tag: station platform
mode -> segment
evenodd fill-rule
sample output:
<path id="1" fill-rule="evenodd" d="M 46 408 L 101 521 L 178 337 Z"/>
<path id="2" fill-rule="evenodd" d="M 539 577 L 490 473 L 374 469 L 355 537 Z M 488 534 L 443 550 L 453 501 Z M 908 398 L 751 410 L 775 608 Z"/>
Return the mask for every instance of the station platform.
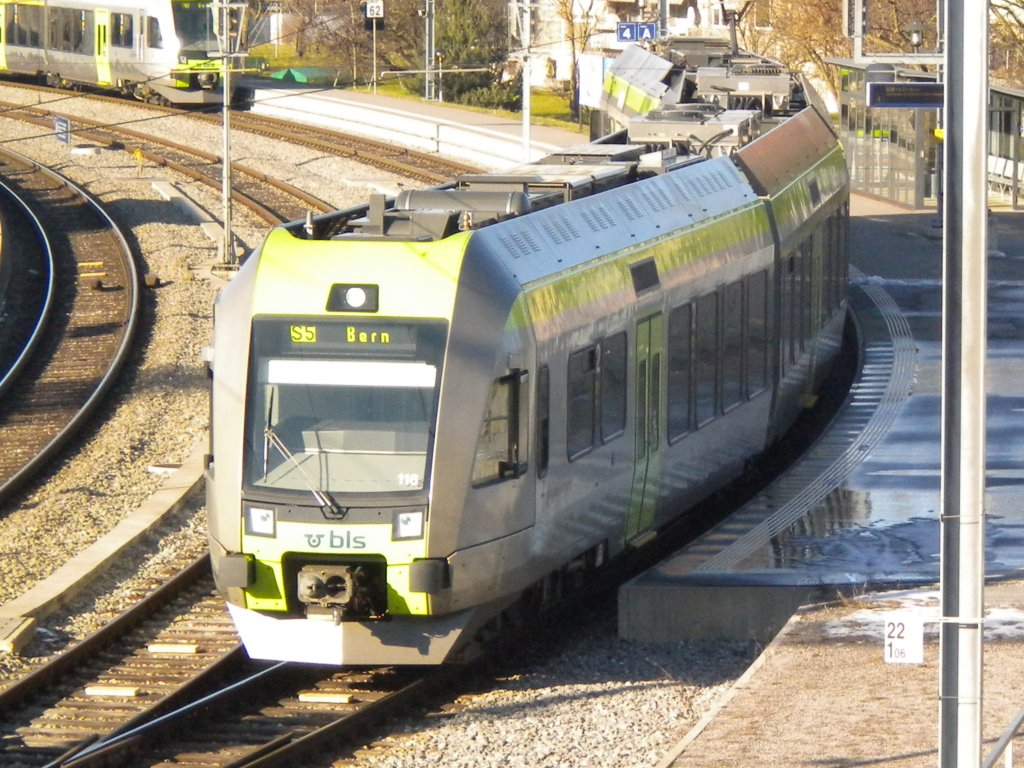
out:
<path id="1" fill-rule="evenodd" d="M 500 169 L 539 159 L 560 149 L 586 143 L 589 139 L 589 125 L 558 127 L 530 123 L 524 137 L 523 120 L 493 110 L 473 109 L 415 98 L 397 98 L 355 89 L 316 88 L 299 85 L 285 86 L 252 79 L 246 83 L 254 92 L 253 112 L 354 134 L 419 151 L 444 155 L 484 169 Z"/>
<path id="2" fill-rule="evenodd" d="M 794 467 L 741 510 L 679 553 L 620 590 L 620 634 L 639 639 L 772 636 L 798 605 L 838 590 L 934 584 L 939 580 L 941 333 L 941 232 L 930 213 L 910 213 L 878 201 L 856 196 L 852 200 L 850 301 L 861 334 L 862 365 L 847 402 L 824 435 Z M 1024 570 L 1024 431 L 1019 428 L 1024 405 L 1024 331 L 1018 321 L 1024 287 L 1024 214 L 994 211 L 989 262 L 989 329 L 986 545 L 987 573 L 993 577 L 1007 577 Z"/>
<path id="3" fill-rule="evenodd" d="M 941 304 L 942 236 L 933 212 L 909 212 L 880 201 L 856 196 L 852 199 L 850 299 L 862 337 L 863 364 L 846 405 L 822 437 L 792 470 L 734 515 L 671 558 L 624 586 L 619 593 L 620 636 L 645 640 L 729 638 L 760 640 L 767 649 L 716 710 L 661 762 L 662 768 L 690 766 L 933 766 L 937 764 L 940 487 Z M 986 492 L 986 623 L 984 737 L 990 747 L 1024 703 L 1018 681 L 1024 677 L 1024 403 L 1024 326 L 1020 322 L 1024 285 L 1024 214 L 994 206 L 990 222 L 987 475 Z M 883 652 L 885 617 L 909 609 L 925 622 L 924 663 L 886 663 Z"/>

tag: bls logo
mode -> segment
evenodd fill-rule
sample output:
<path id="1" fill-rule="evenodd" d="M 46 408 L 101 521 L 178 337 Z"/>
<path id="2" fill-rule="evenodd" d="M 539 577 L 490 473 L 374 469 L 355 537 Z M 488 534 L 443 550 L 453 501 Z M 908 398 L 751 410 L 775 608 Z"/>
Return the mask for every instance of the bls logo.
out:
<path id="1" fill-rule="evenodd" d="M 367 548 L 365 536 L 353 534 L 351 530 L 331 530 L 328 535 L 320 534 L 306 534 L 305 539 L 308 547 L 312 549 L 319 549 L 326 543 L 328 549 L 359 550 Z"/>

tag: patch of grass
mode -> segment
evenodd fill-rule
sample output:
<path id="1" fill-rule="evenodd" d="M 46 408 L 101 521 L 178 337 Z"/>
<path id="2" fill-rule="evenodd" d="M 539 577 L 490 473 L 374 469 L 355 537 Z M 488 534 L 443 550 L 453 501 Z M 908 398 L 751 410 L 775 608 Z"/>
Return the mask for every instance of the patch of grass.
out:
<path id="1" fill-rule="evenodd" d="M 588 110 L 584 109 L 583 122 L 573 120 L 570 112 L 568 95 L 562 91 L 546 88 L 534 88 L 531 92 L 531 123 L 537 125 L 547 125 L 586 133 L 589 125 Z M 304 57 L 296 56 L 294 44 L 266 44 L 252 48 L 251 56 L 266 62 L 265 71 L 269 73 L 288 68 L 315 68 L 334 71 L 346 69 L 336 56 L 317 51 L 308 51 Z M 384 79 L 377 85 L 377 94 L 391 97 L 413 100 L 422 99 L 422 93 L 412 93 L 396 79 Z M 514 120 L 521 120 L 521 113 L 505 110 L 487 109 L 446 102 L 444 106 L 499 115 Z M 341 81 L 339 86 L 366 92 L 373 90 L 371 85 L 350 85 Z"/>
<path id="2" fill-rule="evenodd" d="M 269 70 L 274 71 L 289 68 L 305 68 L 309 67 L 333 69 L 338 69 L 341 65 L 337 56 L 318 51 L 307 51 L 303 58 L 297 55 L 294 44 L 279 43 L 281 44 L 268 43 L 252 48 L 250 52 L 251 56 L 264 60 Z"/>

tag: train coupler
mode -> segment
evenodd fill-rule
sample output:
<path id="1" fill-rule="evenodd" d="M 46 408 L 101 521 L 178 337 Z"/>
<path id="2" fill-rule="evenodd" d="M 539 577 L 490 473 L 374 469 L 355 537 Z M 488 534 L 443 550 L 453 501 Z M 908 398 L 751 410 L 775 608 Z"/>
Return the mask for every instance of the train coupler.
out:
<path id="1" fill-rule="evenodd" d="M 373 569 L 364 565 L 306 565 L 297 574 L 297 599 L 306 605 L 307 614 L 310 618 L 332 616 L 336 623 L 346 619 L 383 618 L 387 608 L 387 592 L 386 575 L 375 573 Z"/>

